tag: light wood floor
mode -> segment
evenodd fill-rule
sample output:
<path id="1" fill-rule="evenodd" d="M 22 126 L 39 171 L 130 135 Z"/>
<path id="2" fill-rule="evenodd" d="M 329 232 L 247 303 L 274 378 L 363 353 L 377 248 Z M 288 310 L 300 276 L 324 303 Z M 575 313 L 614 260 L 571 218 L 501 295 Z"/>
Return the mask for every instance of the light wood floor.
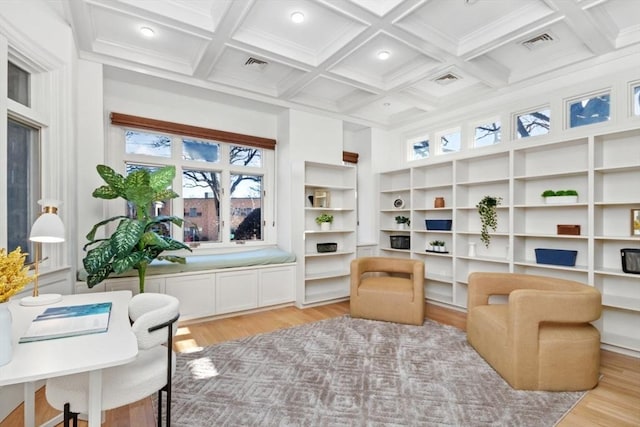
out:
<path id="1" fill-rule="evenodd" d="M 636 427 L 640 426 L 640 360 L 608 351 L 602 351 L 602 362 L 601 371 L 603 378 L 595 389 L 588 392 L 587 396 L 560 422 L 559 427 L 589 427 L 594 426 Z M 244 315 L 183 326 L 179 329 L 175 347 L 177 351 L 183 351 L 256 334 L 339 316 L 349 312 L 348 302 L 333 304 L 301 310 L 293 307 L 288 307 L 257 313 Z M 134 404 L 106 412 L 105 427 L 155 427 L 154 415 L 149 398 Z M 463 329 L 466 323 L 466 314 L 427 304 L 427 316 L 431 319 Z M 43 423 L 58 413 L 48 405 L 41 388 L 36 395 L 36 423 Z M 23 409 L 21 405 L 1 423 L 0 427 L 23 427 Z M 81 427 L 87 424 L 80 422 Z"/>

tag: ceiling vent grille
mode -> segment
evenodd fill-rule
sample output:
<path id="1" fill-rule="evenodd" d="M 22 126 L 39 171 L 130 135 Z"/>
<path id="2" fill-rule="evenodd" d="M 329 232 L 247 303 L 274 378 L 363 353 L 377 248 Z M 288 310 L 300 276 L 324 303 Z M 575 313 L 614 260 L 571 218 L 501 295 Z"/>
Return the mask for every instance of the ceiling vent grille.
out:
<path id="1" fill-rule="evenodd" d="M 451 73 L 447 73 L 443 75 L 434 79 L 435 82 L 442 85 L 447 85 L 452 83 L 460 79 L 459 77 Z"/>
<path id="2" fill-rule="evenodd" d="M 253 57 L 249 57 L 244 64 L 244 66 L 250 69 L 263 70 L 268 64 L 267 62 Z"/>
<path id="3" fill-rule="evenodd" d="M 546 46 L 550 44 L 555 42 L 555 38 L 549 33 L 543 33 L 522 42 L 521 44 L 531 50 Z"/>

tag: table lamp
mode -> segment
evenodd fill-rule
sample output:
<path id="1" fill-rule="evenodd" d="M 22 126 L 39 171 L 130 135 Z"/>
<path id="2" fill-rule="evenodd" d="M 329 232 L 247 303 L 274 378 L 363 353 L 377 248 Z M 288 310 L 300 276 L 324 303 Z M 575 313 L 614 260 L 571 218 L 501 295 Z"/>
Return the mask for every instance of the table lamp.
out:
<path id="1" fill-rule="evenodd" d="M 35 259 L 34 263 L 35 269 L 35 275 L 33 291 L 33 295 L 25 298 L 21 299 L 20 304 L 24 306 L 35 306 L 51 304 L 60 301 L 63 297 L 59 294 L 39 294 L 38 287 L 38 282 L 40 249 L 41 243 L 59 243 L 65 241 L 65 234 L 64 225 L 57 213 L 59 202 L 55 200 L 45 199 L 37 201 L 43 207 L 43 211 L 33 224 L 30 234 L 29 240 L 35 242 Z"/>

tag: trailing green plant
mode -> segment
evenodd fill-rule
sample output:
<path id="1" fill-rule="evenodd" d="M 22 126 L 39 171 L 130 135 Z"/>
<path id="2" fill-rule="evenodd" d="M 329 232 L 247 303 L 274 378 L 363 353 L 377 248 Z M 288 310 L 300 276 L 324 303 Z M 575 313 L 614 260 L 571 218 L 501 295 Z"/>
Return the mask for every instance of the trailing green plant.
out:
<path id="1" fill-rule="evenodd" d="M 326 223 L 332 223 L 334 218 L 333 215 L 329 215 L 329 214 L 324 213 L 315 218 L 315 220 L 317 224 Z"/>
<path id="2" fill-rule="evenodd" d="M 142 168 L 135 171 L 124 177 L 106 165 L 97 165 L 97 172 L 107 184 L 94 189 L 92 194 L 93 198 L 108 199 L 122 198 L 131 204 L 135 211 L 136 218 L 121 215 L 112 217 L 95 224 L 86 237 L 89 241 L 83 249 L 91 247 L 83 260 L 84 267 L 88 274 L 87 284 L 90 289 L 104 280 L 112 273 L 119 274 L 134 269 L 138 271 L 139 291 L 144 292 L 146 270 L 149 264 L 156 259 L 181 263 L 185 263 L 184 257 L 176 256 L 162 256 L 162 252 L 184 249 L 191 250 L 187 245 L 164 234 L 172 224 L 182 227 L 183 219 L 173 216 L 152 216 L 151 211 L 152 203 L 180 197 L 169 187 L 175 176 L 175 166 L 168 166 L 152 171 Z M 106 238 L 94 238 L 98 229 L 114 221 L 118 221 L 117 227 L 113 234 Z"/>
<path id="3" fill-rule="evenodd" d="M 408 227 L 410 224 L 410 220 L 408 217 L 402 216 L 396 216 L 395 219 L 396 223 L 399 224 L 407 224 Z"/>
<path id="4" fill-rule="evenodd" d="M 491 237 L 489 230 L 496 231 L 498 223 L 497 206 L 501 204 L 502 200 L 502 197 L 486 196 L 476 205 L 481 221 L 481 240 L 488 248 L 490 243 Z"/>

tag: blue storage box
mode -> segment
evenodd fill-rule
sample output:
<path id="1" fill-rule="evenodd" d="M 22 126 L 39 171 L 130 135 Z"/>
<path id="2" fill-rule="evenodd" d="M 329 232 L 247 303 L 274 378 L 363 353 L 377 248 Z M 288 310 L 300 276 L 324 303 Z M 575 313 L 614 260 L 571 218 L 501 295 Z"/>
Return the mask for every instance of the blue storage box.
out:
<path id="1" fill-rule="evenodd" d="M 563 266 L 575 266 L 576 259 L 577 255 L 577 251 L 573 250 L 545 249 L 543 248 L 535 248 L 536 262 L 539 264 L 562 265 Z"/>
<path id="2" fill-rule="evenodd" d="M 452 220 L 448 219 L 426 219 L 425 222 L 427 230 L 439 230 L 450 231 L 452 227 Z"/>

